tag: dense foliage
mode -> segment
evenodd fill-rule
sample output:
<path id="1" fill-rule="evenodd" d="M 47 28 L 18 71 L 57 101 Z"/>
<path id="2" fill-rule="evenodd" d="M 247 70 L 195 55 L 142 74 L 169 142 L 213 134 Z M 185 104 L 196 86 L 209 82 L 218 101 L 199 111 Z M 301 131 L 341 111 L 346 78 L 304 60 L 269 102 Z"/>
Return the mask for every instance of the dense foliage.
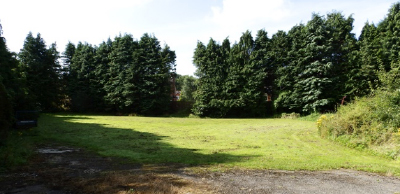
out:
<path id="1" fill-rule="evenodd" d="M 194 109 L 197 114 L 205 116 L 261 116 L 273 111 L 272 107 L 268 107 L 266 101 L 268 95 L 273 96 L 278 111 L 309 113 L 319 111 L 333 110 L 338 102 L 343 96 L 352 94 L 351 87 L 346 87 L 354 69 L 353 60 L 357 50 L 356 40 L 352 31 L 353 17 L 346 18 L 339 13 L 331 13 L 324 17 L 314 14 L 311 20 L 305 25 L 296 25 L 287 33 L 280 31 L 269 39 L 265 31 L 260 29 L 254 41 L 249 31 L 243 34 L 238 44 L 234 44 L 231 48 L 224 47 L 225 40 L 222 46 L 216 44 L 214 40 L 210 40 L 206 48 L 201 42 L 195 50 L 194 63 L 198 66 L 199 88 L 196 103 Z M 206 100 L 203 95 L 212 97 Z M 215 110 L 216 106 L 224 110 Z M 209 92 L 220 96 L 212 96 Z M 229 54 L 224 55 L 224 50 Z M 207 110 L 213 107 L 212 111 Z"/>
<path id="2" fill-rule="evenodd" d="M 400 42 L 399 36 L 400 25 L 399 18 L 400 3 L 396 3 L 390 9 L 386 18 L 378 25 L 366 23 L 358 40 L 352 32 L 354 20 L 352 16 L 346 17 L 340 12 L 329 13 L 325 16 L 313 14 L 311 20 L 304 24 L 297 25 L 287 32 L 279 31 L 269 39 L 265 31 L 261 30 L 257 33 L 257 37 L 253 39 L 250 32 L 244 32 L 238 43 L 231 46 L 228 39 L 224 40 L 221 45 L 212 38 L 207 45 L 199 41 L 194 53 L 194 63 L 198 68 L 196 73 L 199 78 L 193 111 L 200 116 L 223 117 L 246 117 L 263 116 L 274 111 L 281 112 L 295 112 L 303 114 L 308 114 L 318 112 L 331 112 L 336 110 L 339 105 L 369 94 L 381 85 L 377 72 L 381 70 L 388 71 L 392 69 L 391 64 L 399 62 Z M 267 99 L 271 98 L 275 106 L 268 106 Z"/>
<path id="3" fill-rule="evenodd" d="M 295 112 L 304 114 L 335 111 L 340 104 L 367 95 L 383 85 L 383 81 L 378 79 L 377 71 L 388 72 L 399 62 L 400 42 L 399 34 L 400 26 L 399 18 L 400 3 L 396 3 L 390 9 L 384 20 L 377 25 L 366 23 L 358 40 L 353 33 L 353 16 L 346 17 L 337 11 L 323 16 L 314 13 L 310 21 L 295 26 L 287 32 L 279 31 L 270 37 L 265 30 L 259 30 L 254 38 L 249 31 L 244 32 L 239 41 L 232 44 L 227 38 L 220 43 L 211 38 L 207 44 L 198 42 L 194 52 L 193 61 L 197 68 L 196 78 L 188 76 L 176 79 L 181 91 L 183 101 L 194 101 L 192 112 L 200 116 L 221 117 L 263 117 L 279 112 Z M 175 53 L 167 45 L 162 48 L 156 37 L 146 34 L 137 40 L 130 35 L 121 35 L 97 45 L 79 42 L 76 46 L 69 42 L 61 56 L 53 43 L 48 47 L 39 33 L 36 37 L 29 33 L 19 54 L 9 52 L 4 37 L 0 41 L 0 80 L 5 89 L 1 98 L 10 100 L 11 113 L 15 110 L 37 109 L 46 111 L 69 110 L 80 112 L 113 112 L 155 115 L 166 113 L 170 107 L 171 95 L 174 90 L 175 64 Z"/>
<path id="4" fill-rule="evenodd" d="M 60 88 L 59 82 L 60 78 L 60 66 L 58 61 L 59 54 L 54 43 L 48 48 L 47 48 L 44 40 L 39 33 L 36 38 L 32 36 L 32 33 L 29 33 L 18 56 L 20 64 L 21 70 L 24 74 L 28 90 L 28 94 L 33 100 L 39 108 L 48 111 L 57 109 L 61 97 L 59 88 Z"/>
<path id="5" fill-rule="evenodd" d="M 390 72 L 380 72 L 380 80 L 384 83 L 382 87 L 377 90 L 373 91 L 371 95 L 354 100 L 355 102 L 339 108 L 337 113 L 333 115 L 322 115 L 317 122 L 319 132 L 322 137 L 334 139 L 351 147 L 366 148 L 370 148 L 377 152 L 385 154 L 393 158 L 398 158 L 400 155 L 399 147 L 400 139 L 400 90 L 398 90 L 400 74 L 399 68 L 395 67 Z"/>
<path id="6" fill-rule="evenodd" d="M 11 70 L 6 71 L 7 69 L 3 66 L 8 65 L 6 60 L 5 62 L 4 60 L 10 59 L 9 54 L 5 46 L 4 39 L 0 37 L 0 54 L 1 56 L 0 61 L 1 59 L 0 64 L 6 64 L 1 66 L 0 65 L 1 71 L 1 72 L 6 75 L 0 75 L 0 111 L 1 109 L 0 116 L 0 136 L 3 137 L 6 135 L 6 131 L 7 131 L 11 124 L 11 112 L 12 112 L 10 99 L 6 89 L 3 83 L 2 83 L 4 78 L 2 77 L 7 75 L 6 72 L 11 74 Z M 1 29 L 0 32 L 1 34 Z"/>
<path id="7" fill-rule="evenodd" d="M 236 43 L 231 46 L 229 40 L 225 39 L 221 45 L 211 38 L 207 46 L 200 42 L 195 51 L 194 62 L 198 69 L 195 75 L 199 76 L 197 90 L 194 97 L 195 101 L 193 110 L 195 114 L 202 116 L 223 117 L 250 117 L 263 116 L 267 114 L 266 97 L 264 96 L 265 82 L 268 77 L 269 68 L 265 54 L 268 46 L 269 41 L 267 34 L 264 30 L 260 30 L 254 40 L 250 32 L 245 32 L 240 39 L 239 43 Z"/>
<path id="8" fill-rule="evenodd" d="M 193 102 L 194 102 L 194 93 L 197 89 L 197 85 L 196 84 L 197 78 L 193 77 L 195 76 L 184 75 L 180 75 L 178 74 L 176 78 L 176 90 L 179 91 L 180 91 L 180 101 Z"/>
<path id="9" fill-rule="evenodd" d="M 69 42 L 61 57 L 54 44 L 48 47 L 39 33 L 36 37 L 29 33 L 19 54 L 9 52 L 6 45 L 6 38 L 0 37 L 0 95 L 1 101 L 0 124 L 2 132 L 14 123 L 13 113 L 18 110 L 32 110 L 51 111 L 70 110 L 80 112 L 107 112 L 130 113 L 149 115 L 159 115 L 168 112 L 171 95 L 171 76 L 175 76 L 175 53 L 167 45 L 162 48 L 156 37 L 145 34 L 138 40 L 133 39 L 131 35 L 118 36 L 113 40 L 109 39 L 97 46 L 79 42 L 77 46 Z"/>
<path id="10" fill-rule="evenodd" d="M 325 115 L 321 116 L 318 122 L 318 128 L 322 137 L 334 139 L 352 147 L 369 148 L 379 153 L 385 154 L 393 158 L 398 158 L 400 155 L 399 147 L 400 139 L 400 73 L 399 65 L 400 61 L 399 55 L 400 47 L 400 41 L 398 35 L 400 28 L 400 2 L 392 6 L 386 18 L 377 26 L 367 23 L 363 29 L 362 33 L 358 42 L 360 49 L 357 54 L 358 59 L 356 62 L 357 71 L 354 71 L 353 82 L 359 84 L 352 88 L 354 92 L 360 94 L 370 94 L 355 100 L 355 102 L 348 105 L 340 107 L 337 114 L 329 116 Z"/>
<path id="11" fill-rule="evenodd" d="M 66 75 L 67 83 L 67 94 L 71 99 L 70 105 L 73 111 L 84 112 L 91 111 L 100 112 L 109 111 L 125 113 L 134 113 L 148 115 L 157 115 L 165 113 L 168 111 L 171 90 L 170 81 L 175 65 L 175 52 L 170 50 L 168 46 L 161 48 L 158 40 L 153 36 L 144 34 L 139 41 L 133 39 L 132 35 L 127 35 L 115 37 L 114 41 L 110 40 L 95 47 L 87 43 L 80 43 L 75 47 L 71 42 L 66 46 L 65 59 L 66 66 L 70 68 Z"/>
<path id="12" fill-rule="evenodd" d="M 1 35 L 2 30 L 0 25 L 0 145 L 2 145 L 4 141 L 3 140 L 7 137 L 8 131 L 14 121 L 13 116 L 14 109 L 24 107 L 20 105 L 22 104 L 32 105 L 34 101 L 30 100 L 30 95 L 27 95 L 28 91 L 25 80 L 24 75 L 21 75 L 21 69 L 18 65 L 18 61 L 16 58 L 16 54 L 9 51 L 6 45 L 6 40 L 3 36 L 2 38 Z"/>

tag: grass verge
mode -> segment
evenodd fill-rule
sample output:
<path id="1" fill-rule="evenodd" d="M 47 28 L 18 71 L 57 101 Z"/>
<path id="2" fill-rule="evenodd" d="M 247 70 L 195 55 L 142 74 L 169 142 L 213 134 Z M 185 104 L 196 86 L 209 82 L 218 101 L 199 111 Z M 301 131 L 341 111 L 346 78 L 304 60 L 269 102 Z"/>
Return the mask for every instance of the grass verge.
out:
<path id="1" fill-rule="evenodd" d="M 38 137 L 38 129 L 30 129 L 28 130 L 13 130 L 9 132 L 8 137 L 0 146 L 0 172 L 9 170 L 13 168 L 26 163 L 31 155 L 34 153 L 34 146 L 36 141 Z"/>
<path id="2" fill-rule="evenodd" d="M 400 176 L 400 162 L 389 158 L 374 155 L 370 153 L 349 148 L 319 137 L 315 122 L 287 119 L 214 119 L 180 118 L 123 117 L 79 115 L 42 115 L 39 122 L 41 123 L 39 129 L 41 137 L 48 140 L 85 148 L 95 151 L 101 155 L 127 158 L 134 163 L 151 164 L 179 164 L 201 168 L 205 166 L 207 170 L 228 170 L 233 168 L 256 169 L 305 170 L 351 169 Z"/>

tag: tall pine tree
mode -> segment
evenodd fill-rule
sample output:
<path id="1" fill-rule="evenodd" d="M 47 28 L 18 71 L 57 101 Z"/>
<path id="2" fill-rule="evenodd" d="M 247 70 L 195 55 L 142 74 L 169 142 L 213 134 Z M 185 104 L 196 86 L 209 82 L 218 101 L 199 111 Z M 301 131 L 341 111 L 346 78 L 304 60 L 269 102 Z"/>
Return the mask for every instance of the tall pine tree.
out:
<path id="1" fill-rule="evenodd" d="M 25 73 L 29 95 L 37 102 L 37 108 L 47 111 L 53 111 L 58 109 L 60 104 L 60 64 L 58 63 L 59 55 L 54 44 L 47 50 L 45 42 L 38 33 L 35 39 L 32 35 L 32 33 L 29 33 L 18 56 L 20 60 L 24 73 Z"/>
<path id="2" fill-rule="evenodd" d="M 113 111 L 122 112 L 130 112 L 128 111 L 136 112 L 133 107 L 138 107 L 138 102 L 140 98 L 138 90 L 138 86 L 133 80 L 139 76 L 130 69 L 135 69 L 135 66 L 133 62 L 133 53 L 138 47 L 138 42 L 133 40 L 131 35 L 120 36 L 114 38 L 111 48 L 111 52 L 109 54 L 109 64 L 108 73 L 109 79 L 105 82 L 104 87 L 106 94 L 105 98 L 107 103 Z"/>
<path id="3" fill-rule="evenodd" d="M 149 115 L 159 115 L 167 112 L 169 107 L 169 102 L 171 99 L 170 95 L 171 89 L 170 82 L 171 72 L 175 67 L 175 54 L 167 45 L 163 51 L 156 37 L 144 34 L 139 41 L 139 47 L 134 51 L 133 56 L 134 67 L 130 69 L 130 78 L 138 89 L 135 98 L 139 97 L 137 111 L 142 114 Z"/>

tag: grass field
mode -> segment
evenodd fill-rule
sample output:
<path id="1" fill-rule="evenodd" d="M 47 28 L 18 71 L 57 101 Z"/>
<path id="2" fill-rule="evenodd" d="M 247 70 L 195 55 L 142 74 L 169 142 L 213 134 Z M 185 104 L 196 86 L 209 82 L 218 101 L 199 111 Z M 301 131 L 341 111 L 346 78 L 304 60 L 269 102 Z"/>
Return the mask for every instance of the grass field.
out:
<path id="1" fill-rule="evenodd" d="M 47 142 L 57 142 L 71 146 L 83 147 L 105 156 L 118 157 L 124 157 L 135 163 L 148 164 L 183 164 L 194 168 L 199 167 L 209 170 L 228 170 L 233 168 L 256 169 L 306 170 L 325 170 L 342 168 L 367 171 L 390 175 L 400 176 L 400 161 L 373 155 L 369 153 L 348 148 L 328 140 L 322 139 L 318 136 L 315 122 L 292 119 L 210 119 L 188 118 L 165 118 L 77 115 L 52 115 L 48 114 L 41 116 L 37 130 L 40 137 Z"/>

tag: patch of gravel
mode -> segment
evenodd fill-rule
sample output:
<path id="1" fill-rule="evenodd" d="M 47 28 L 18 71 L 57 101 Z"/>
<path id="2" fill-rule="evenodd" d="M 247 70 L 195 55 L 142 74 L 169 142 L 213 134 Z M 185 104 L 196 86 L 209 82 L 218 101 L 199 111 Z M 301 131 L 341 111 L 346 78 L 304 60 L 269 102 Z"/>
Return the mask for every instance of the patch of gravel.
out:
<path id="1" fill-rule="evenodd" d="M 200 183 L 212 185 L 221 193 L 280 193 L 295 194 L 302 193 L 335 194 L 340 193 L 353 194 L 381 194 L 400 194 L 400 179 L 393 177 L 380 176 L 375 174 L 348 170 L 334 170 L 332 171 L 318 171 L 314 172 L 306 171 L 237 171 L 225 173 L 215 173 L 206 177 L 196 178 Z"/>

